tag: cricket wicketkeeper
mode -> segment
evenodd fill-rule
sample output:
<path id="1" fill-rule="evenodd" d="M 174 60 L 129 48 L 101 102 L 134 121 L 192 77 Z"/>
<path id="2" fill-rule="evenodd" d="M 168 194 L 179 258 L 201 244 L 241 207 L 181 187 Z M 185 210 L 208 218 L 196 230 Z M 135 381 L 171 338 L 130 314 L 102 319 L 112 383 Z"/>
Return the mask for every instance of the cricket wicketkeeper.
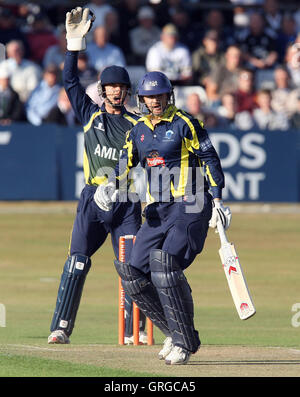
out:
<path id="1" fill-rule="evenodd" d="M 68 255 L 62 274 L 54 313 L 50 329 L 51 333 L 48 339 L 48 343 L 69 343 L 69 338 L 72 332 L 85 280 L 91 266 L 91 257 L 103 244 L 110 232 L 115 255 L 118 259 L 119 247 L 119 236 L 124 235 L 136 235 L 141 223 L 141 206 L 139 200 L 123 202 L 115 201 L 110 209 L 99 207 L 97 197 L 98 192 L 97 187 L 105 182 L 116 166 L 120 153 L 125 141 L 126 132 L 136 124 L 138 117 L 128 112 L 124 106 L 124 101 L 130 92 L 131 84 L 128 73 L 124 68 L 117 66 L 109 66 L 102 71 L 98 85 L 98 90 L 104 101 L 101 109 L 91 100 L 79 82 L 77 71 L 77 65 L 78 53 L 86 48 L 85 36 L 91 27 L 93 20 L 89 9 L 78 7 L 66 14 L 67 49 L 63 73 L 63 83 L 77 118 L 81 122 L 84 132 L 84 172 L 86 184 L 81 194 L 73 227 Z M 147 339 L 146 335 L 142 335 L 145 343 Z M 128 325 L 128 315 L 125 323 Z"/>

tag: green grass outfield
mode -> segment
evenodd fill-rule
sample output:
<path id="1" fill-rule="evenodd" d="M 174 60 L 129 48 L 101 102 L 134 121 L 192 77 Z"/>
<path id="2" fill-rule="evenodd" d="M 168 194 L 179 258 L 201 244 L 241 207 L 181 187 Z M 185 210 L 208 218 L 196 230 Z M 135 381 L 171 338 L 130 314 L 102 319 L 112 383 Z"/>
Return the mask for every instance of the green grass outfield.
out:
<path id="1" fill-rule="evenodd" d="M 0 327 L 0 377 L 21 377 L 68 376 L 81 377 L 166 376 L 166 370 L 163 363 L 154 361 L 164 336 L 155 329 L 156 346 L 145 346 L 131 347 L 117 345 L 118 287 L 111 245 L 109 236 L 103 248 L 92 257 L 92 267 L 86 281 L 82 299 L 70 346 L 48 346 L 47 340 L 61 272 L 65 261 L 76 207 L 75 203 L 0 203 L 0 302 L 6 309 L 6 327 Z M 235 244 L 257 309 L 257 315 L 246 321 L 241 321 L 238 317 L 233 304 L 218 254 L 219 238 L 214 232 L 210 230 L 204 251 L 195 261 L 186 273 L 193 291 L 195 306 L 195 321 L 203 346 L 203 357 L 200 349 L 195 362 L 204 369 L 206 361 L 201 363 L 201 358 L 214 357 L 217 363 L 218 352 L 228 352 L 224 362 L 237 359 L 241 364 L 248 358 L 243 356 L 244 347 L 253 348 L 256 353 L 262 348 L 271 349 L 287 349 L 295 355 L 290 367 L 285 366 L 284 375 L 289 376 L 289 369 L 297 365 L 300 373 L 300 326 L 300 317 L 291 309 L 297 302 L 300 313 L 300 207 L 287 207 L 287 211 L 260 211 L 263 206 L 258 206 L 258 212 L 250 210 L 243 213 L 240 206 L 233 207 L 233 220 L 228 235 Z M 186 371 L 193 375 L 196 365 L 191 365 Z M 169 372 L 173 376 L 177 376 L 177 367 Z M 221 374 L 231 374 L 229 366 Z M 149 363 L 148 367 L 142 364 L 148 357 Z M 270 375 L 280 377 L 280 371 Z M 117 358 L 113 361 L 109 361 L 112 355 Z M 279 360 L 272 354 L 272 361 Z M 259 360 L 264 361 L 264 357 L 260 356 Z M 294 327 L 291 321 L 294 315 Z"/>

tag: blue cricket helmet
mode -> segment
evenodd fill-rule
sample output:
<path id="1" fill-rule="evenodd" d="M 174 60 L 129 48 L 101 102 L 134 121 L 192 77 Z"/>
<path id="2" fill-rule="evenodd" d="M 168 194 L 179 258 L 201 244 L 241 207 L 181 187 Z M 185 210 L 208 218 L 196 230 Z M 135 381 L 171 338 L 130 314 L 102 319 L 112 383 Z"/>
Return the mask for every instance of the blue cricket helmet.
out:
<path id="1" fill-rule="evenodd" d="M 173 90 L 172 84 L 169 80 L 166 75 L 161 72 L 154 71 L 146 73 L 140 81 L 138 86 L 138 90 L 137 94 L 138 96 L 157 95 L 163 94 L 165 93 L 172 94 Z"/>
<path id="2" fill-rule="evenodd" d="M 129 87 L 130 89 L 131 85 L 129 75 L 126 69 L 123 67 L 115 65 L 113 65 L 105 68 L 102 72 L 100 76 L 100 82 L 102 86 L 109 84 L 123 84 Z"/>

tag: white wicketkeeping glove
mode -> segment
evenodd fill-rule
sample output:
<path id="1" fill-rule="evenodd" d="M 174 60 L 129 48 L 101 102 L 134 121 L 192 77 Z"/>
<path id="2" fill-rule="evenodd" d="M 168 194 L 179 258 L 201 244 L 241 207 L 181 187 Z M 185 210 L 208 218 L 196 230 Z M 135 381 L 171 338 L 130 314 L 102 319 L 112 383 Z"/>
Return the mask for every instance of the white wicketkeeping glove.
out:
<path id="1" fill-rule="evenodd" d="M 209 222 L 209 227 L 214 228 L 218 227 L 217 226 L 217 222 L 221 220 L 224 230 L 228 229 L 230 225 L 232 215 L 229 207 L 224 207 L 223 202 L 221 201 L 213 201 L 213 205 L 212 216 Z"/>
<path id="2" fill-rule="evenodd" d="M 66 14 L 66 29 L 67 49 L 70 51 L 80 51 L 86 49 L 86 41 L 85 36 L 91 28 L 92 24 L 95 19 L 94 14 L 88 9 L 90 8 L 85 8 L 77 7 Z M 89 15 L 92 15 L 91 19 L 89 19 Z"/>
<path id="3" fill-rule="evenodd" d="M 103 184 L 98 186 L 94 195 L 94 200 L 100 209 L 104 210 L 105 211 L 110 211 L 112 208 L 113 203 L 115 202 L 117 198 L 118 190 L 116 190 L 115 183 L 111 182 L 105 185 Z"/>

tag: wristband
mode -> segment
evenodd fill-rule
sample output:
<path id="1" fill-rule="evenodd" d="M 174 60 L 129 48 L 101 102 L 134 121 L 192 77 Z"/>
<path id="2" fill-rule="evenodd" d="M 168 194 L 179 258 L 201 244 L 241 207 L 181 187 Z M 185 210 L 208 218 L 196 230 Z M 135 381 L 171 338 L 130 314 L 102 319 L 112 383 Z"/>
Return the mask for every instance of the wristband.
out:
<path id="1" fill-rule="evenodd" d="M 77 38 L 67 38 L 67 49 L 70 51 L 78 51 L 85 50 L 86 48 L 86 41 L 85 37 L 79 37 Z"/>

